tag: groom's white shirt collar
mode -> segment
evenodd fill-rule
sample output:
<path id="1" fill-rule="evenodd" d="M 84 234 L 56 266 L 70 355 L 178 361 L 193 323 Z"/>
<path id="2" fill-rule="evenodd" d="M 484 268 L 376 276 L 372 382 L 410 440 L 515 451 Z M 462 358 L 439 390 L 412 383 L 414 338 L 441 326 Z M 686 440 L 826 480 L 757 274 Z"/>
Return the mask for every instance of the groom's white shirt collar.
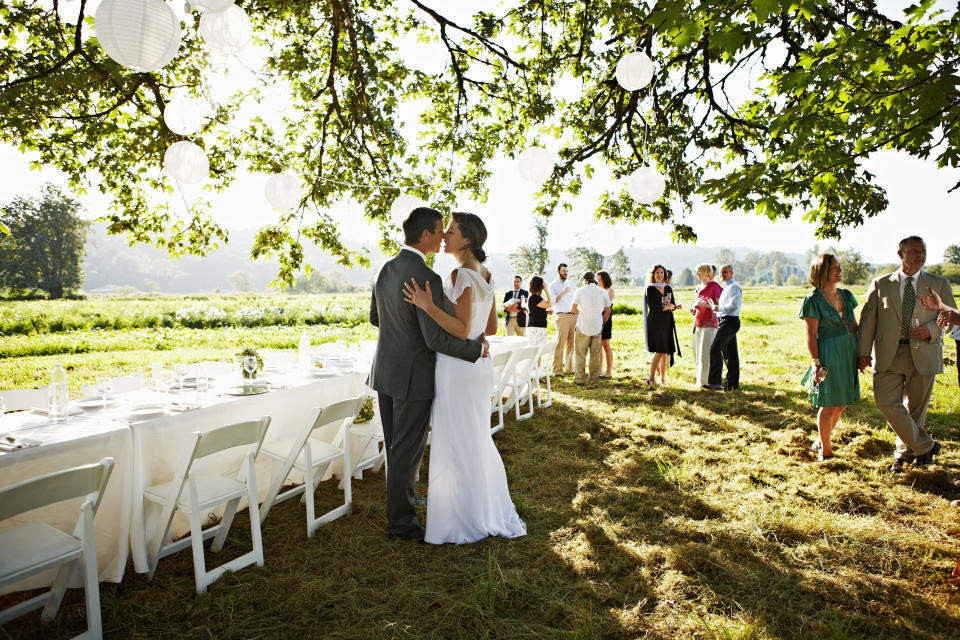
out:
<path id="1" fill-rule="evenodd" d="M 415 253 L 418 255 L 426 262 L 426 256 L 420 250 L 405 244 L 401 246 L 402 250 L 407 250 Z"/>

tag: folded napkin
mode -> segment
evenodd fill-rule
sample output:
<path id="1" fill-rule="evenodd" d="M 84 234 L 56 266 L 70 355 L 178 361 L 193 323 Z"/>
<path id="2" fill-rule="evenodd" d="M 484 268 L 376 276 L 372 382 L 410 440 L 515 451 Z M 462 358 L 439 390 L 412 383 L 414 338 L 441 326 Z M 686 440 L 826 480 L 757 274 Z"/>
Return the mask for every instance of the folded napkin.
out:
<path id="1" fill-rule="evenodd" d="M 10 434 L 0 434 L 0 451 L 13 451 L 37 446 L 42 443 L 37 440 L 29 438 L 23 438 Z"/>

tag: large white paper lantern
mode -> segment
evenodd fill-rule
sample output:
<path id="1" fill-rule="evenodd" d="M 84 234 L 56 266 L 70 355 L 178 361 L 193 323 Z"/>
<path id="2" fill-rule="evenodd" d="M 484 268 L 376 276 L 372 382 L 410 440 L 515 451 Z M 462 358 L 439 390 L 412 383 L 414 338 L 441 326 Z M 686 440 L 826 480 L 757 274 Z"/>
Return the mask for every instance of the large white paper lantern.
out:
<path id="1" fill-rule="evenodd" d="M 165 107 L 163 117 L 165 123 L 170 130 L 180 135 L 191 135 L 197 132 L 207 120 L 210 111 L 208 103 L 204 100 L 190 96 L 175 96 Z"/>
<path id="2" fill-rule="evenodd" d="M 207 13 L 214 13 L 224 11 L 234 4 L 234 0 L 188 0 L 189 4 L 195 9 Z"/>
<path id="3" fill-rule="evenodd" d="M 520 175 L 526 180 L 533 183 L 540 184 L 544 182 L 552 173 L 554 166 L 554 159 L 551 153 L 547 149 L 540 147 L 534 146 L 526 149 L 518 156 L 518 167 Z"/>
<path id="4" fill-rule="evenodd" d="M 589 238 L 592 248 L 598 253 L 603 256 L 611 256 L 617 253 L 624 245 L 624 241 L 625 237 L 620 229 L 602 224 L 593 226 L 590 231 Z"/>
<path id="5" fill-rule="evenodd" d="M 616 78 L 621 87 L 628 91 L 634 91 L 644 88 L 651 82 L 654 70 L 652 61 L 644 52 L 633 52 L 623 56 L 617 63 L 615 72 Z"/>
<path id="6" fill-rule="evenodd" d="M 420 198 L 410 194 L 400 194 L 391 205 L 390 214 L 391 221 L 398 226 L 402 228 L 402 224 L 413 210 L 420 207 L 427 207 L 430 205 Z"/>
<path id="7" fill-rule="evenodd" d="M 632 173 L 629 178 L 628 186 L 628 190 L 632 197 L 642 204 L 647 205 L 652 204 L 661 198 L 665 190 L 666 185 L 664 177 L 653 167 L 641 167 Z"/>
<path id="8" fill-rule="evenodd" d="M 181 41 L 180 23 L 172 9 L 162 0 L 104 0 L 97 9 L 95 15 L 95 32 L 100 45 L 109 57 L 125 67 L 138 72 L 151 72 L 162 68 L 176 57 Z"/>
<path id="9" fill-rule="evenodd" d="M 248 46 L 252 38 L 252 25 L 249 18 L 242 8 L 236 5 L 232 5 L 223 11 L 212 13 L 204 13 L 201 18 L 199 28 L 200 35 L 210 47 L 225 55 L 233 55 Z"/>
<path id="10" fill-rule="evenodd" d="M 300 204 L 301 198 L 301 191 L 298 177 L 290 172 L 271 175 L 267 180 L 265 187 L 265 195 L 267 200 L 274 208 L 282 210 L 288 210 L 296 208 Z"/>
<path id="11" fill-rule="evenodd" d="M 209 161 L 206 153 L 200 146 L 188 141 L 180 141 L 170 145 L 164 155 L 163 166 L 178 181 L 185 184 L 192 184 L 200 182 L 209 175 Z"/>

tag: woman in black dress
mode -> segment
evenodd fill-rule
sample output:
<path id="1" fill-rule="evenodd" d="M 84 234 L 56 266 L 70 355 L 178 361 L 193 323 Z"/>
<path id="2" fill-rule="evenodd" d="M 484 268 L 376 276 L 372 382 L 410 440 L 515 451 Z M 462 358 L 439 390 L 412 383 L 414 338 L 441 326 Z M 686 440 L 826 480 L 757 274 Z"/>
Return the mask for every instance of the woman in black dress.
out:
<path id="1" fill-rule="evenodd" d="M 673 301 L 672 287 L 665 283 L 666 268 L 656 263 L 648 273 L 648 284 L 645 295 L 645 304 L 647 311 L 645 322 L 645 335 L 648 352 L 653 354 L 649 378 L 646 383 L 650 386 L 656 386 L 655 376 L 659 371 L 660 385 L 665 384 L 666 370 L 671 357 L 675 350 L 673 309 L 677 308 Z"/>
<path id="2" fill-rule="evenodd" d="M 601 363 L 605 362 L 605 373 L 601 373 L 599 377 L 608 379 L 612 377 L 612 349 L 611 345 L 612 331 L 613 307 L 615 297 L 615 293 L 612 284 L 612 277 L 605 271 L 598 271 L 596 274 L 599 286 L 604 290 L 610 300 L 611 312 L 606 322 L 602 325 L 601 336 Z"/>
<path id="3" fill-rule="evenodd" d="M 528 313 L 526 334 L 532 346 L 547 343 L 547 311 L 552 306 L 542 277 L 534 275 L 529 282 L 528 287 L 530 294 L 527 301 Z"/>

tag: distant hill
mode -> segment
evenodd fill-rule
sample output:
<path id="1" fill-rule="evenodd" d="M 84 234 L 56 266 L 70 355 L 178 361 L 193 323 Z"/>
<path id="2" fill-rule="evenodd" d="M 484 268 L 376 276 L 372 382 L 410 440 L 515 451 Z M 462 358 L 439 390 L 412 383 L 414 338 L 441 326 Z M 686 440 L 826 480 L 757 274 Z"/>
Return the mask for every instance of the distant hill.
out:
<path id="1" fill-rule="evenodd" d="M 249 282 L 254 291 L 265 291 L 276 274 L 278 266 L 275 261 L 254 261 L 249 256 L 255 233 L 249 230 L 232 230 L 227 245 L 202 257 L 196 256 L 170 257 L 166 252 L 147 245 L 130 246 L 124 237 L 108 235 L 102 223 L 94 223 L 89 232 L 84 265 L 85 277 L 84 290 L 88 292 L 109 292 L 128 287 L 141 291 L 155 291 L 169 293 L 200 293 L 235 290 L 229 275 L 243 270 L 249 274 Z M 626 250 L 634 278 L 643 276 L 652 263 L 664 264 L 676 273 L 704 262 L 712 263 L 719 248 L 694 245 L 672 245 L 653 248 L 631 247 Z M 369 287 L 376 270 L 386 259 L 375 247 L 370 247 L 371 268 L 346 269 L 317 247 L 305 247 L 306 260 L 320 273 L 339 272 L 351 283 L 360 287 Z M 507 253 L 489 255 L 487 263 L 499 288 L 506 288 L 514 275 Z M 569 249 L 550 250 L 547 279 L 553 279 L 556 263 L 570 262 Z M 452 259 L 442 255 L 435 264 L 438 271 L 445 272 L 453 266 Z M 763 250 L 740 247 L 731 247 L 738 261 L 751 252 L 763 253 Z M 803 264 L 804 256 L 800 254 L 785 254 L 797 264 Z"/>

